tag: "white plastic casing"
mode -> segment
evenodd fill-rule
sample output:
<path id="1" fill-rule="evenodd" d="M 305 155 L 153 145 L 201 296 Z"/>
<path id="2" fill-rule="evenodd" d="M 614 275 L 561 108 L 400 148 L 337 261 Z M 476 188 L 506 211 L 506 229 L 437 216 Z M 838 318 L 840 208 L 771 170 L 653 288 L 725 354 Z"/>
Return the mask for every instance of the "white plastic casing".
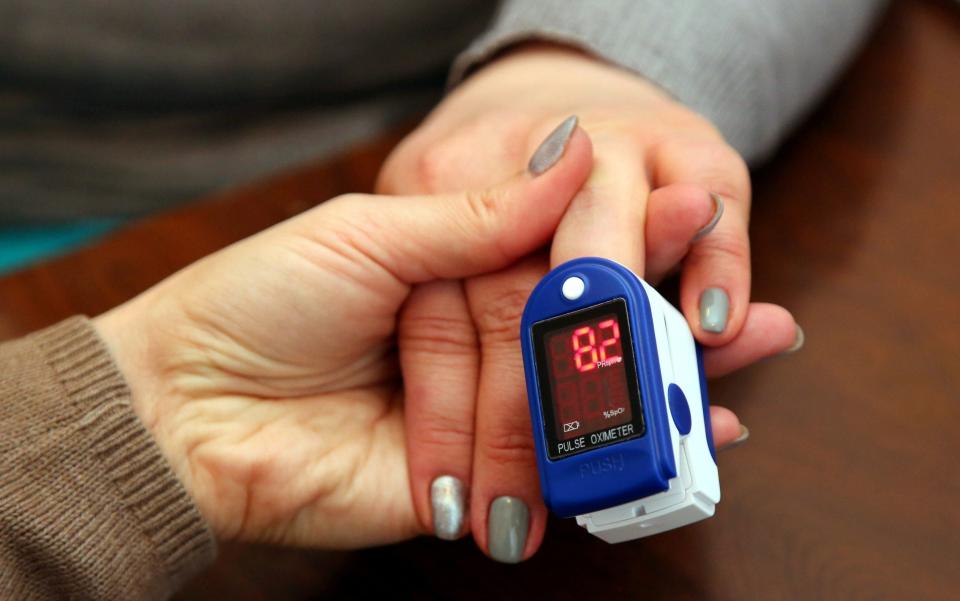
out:
<path id="1" fill-rule="evenodd" d="M 663 384 L 663 399 L 666 406 L 677 476 L 669 481 L 669 487 L 666 491 L 611 508 L 577 516 L 577 523 L 608 543 L 622 542 L 652 535 L 692 523 L 712 516 L 720 499 L 718 470 L 708 444 L 694 338 L 682 314 L 645 282 L 640 280 L 649 299 Z M 677 384 L 683 392 L 689 407 L 691 426 L 689 433 L 680 435 L 668 401 L 668 389 L 671 383 Z"/>

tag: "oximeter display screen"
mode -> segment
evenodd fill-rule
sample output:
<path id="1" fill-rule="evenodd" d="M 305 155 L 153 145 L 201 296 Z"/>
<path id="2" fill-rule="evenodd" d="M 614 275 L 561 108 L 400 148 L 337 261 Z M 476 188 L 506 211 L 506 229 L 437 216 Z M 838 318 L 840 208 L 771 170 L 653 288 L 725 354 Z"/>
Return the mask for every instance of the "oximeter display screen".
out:
<path id="1" fill-rule="evenodd" d="M 533 328 L 541 385 L 541 391 L 550 455 L 555 458 L 635 437 L 643 433 L 634 356 L 624 300 L 615 300 L 537 323 Z"/>

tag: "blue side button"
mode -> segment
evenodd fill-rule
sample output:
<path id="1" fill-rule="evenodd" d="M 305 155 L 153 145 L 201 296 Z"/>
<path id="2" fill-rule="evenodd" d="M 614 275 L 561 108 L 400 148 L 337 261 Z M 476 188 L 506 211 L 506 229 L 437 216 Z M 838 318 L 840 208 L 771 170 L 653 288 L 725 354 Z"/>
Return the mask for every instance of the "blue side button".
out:
<path id="1" fill-rule="evenodd" d="M 668 401 L 672 418 L 678 430 L 680 435 L 688 435 L 692 426 L 692 420 L 688 402 L 682 390 L 678 385 L 671 383 L 668 388 Z"/>

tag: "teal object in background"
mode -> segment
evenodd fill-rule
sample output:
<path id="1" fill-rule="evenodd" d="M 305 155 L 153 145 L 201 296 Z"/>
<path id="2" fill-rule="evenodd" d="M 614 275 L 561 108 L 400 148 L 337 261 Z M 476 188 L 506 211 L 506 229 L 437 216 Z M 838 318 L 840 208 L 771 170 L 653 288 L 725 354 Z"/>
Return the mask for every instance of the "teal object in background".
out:
<path id="1" fill-rule="evenodd" d="M 50 224 L 10 225 L 0 227 L 0 274 L 6 273 L 46 258 L 63 254 L 113 230 L 124 222 L 120 219 L 97 219 L 65 224 Z"/>

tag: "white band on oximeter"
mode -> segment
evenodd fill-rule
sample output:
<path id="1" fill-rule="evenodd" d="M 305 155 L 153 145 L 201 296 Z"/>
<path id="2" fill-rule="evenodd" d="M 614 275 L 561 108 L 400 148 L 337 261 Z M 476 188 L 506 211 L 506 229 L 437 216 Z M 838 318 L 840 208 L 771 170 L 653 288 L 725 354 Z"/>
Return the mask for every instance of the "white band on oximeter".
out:
<path id="1" fill-rule="evenodd" d="M 533 291 L 522 316 L 521 339 L 541 486 L 547 507 L 562 517 L 576 516 L 578 523 L 606 542 L 620 542 L 662 532 L 712 516 L 720 495 L 701 354 L 683 316 L 654 289 L 622 265 L 598 257 L 573 260 L 551 271 Z"/>

